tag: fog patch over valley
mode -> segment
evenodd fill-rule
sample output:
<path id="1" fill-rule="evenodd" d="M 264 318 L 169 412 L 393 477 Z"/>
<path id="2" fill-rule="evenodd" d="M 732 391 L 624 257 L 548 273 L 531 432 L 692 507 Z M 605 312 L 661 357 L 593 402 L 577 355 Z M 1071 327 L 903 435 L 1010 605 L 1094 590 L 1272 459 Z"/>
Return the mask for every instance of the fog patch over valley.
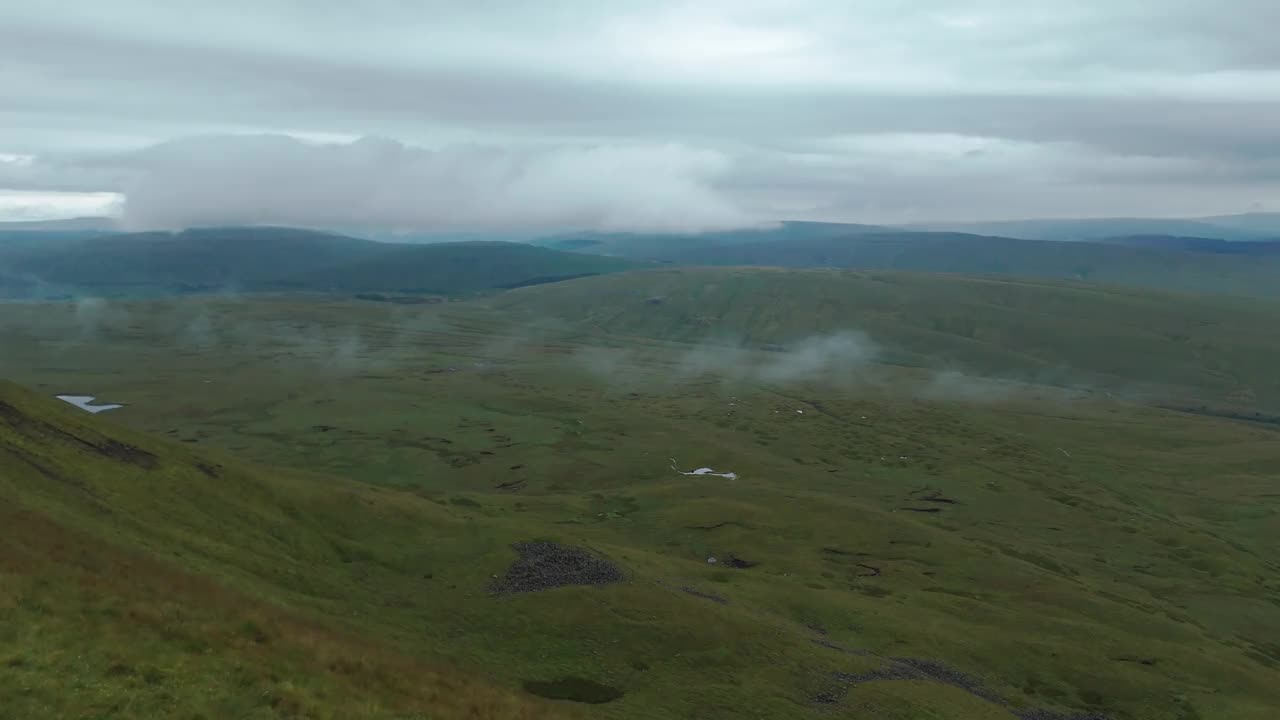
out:
<path id="1" fill-rule="evenodd" d="M 75 301 L 73 315 L 78 328 L 80 341 L 96 340 L 100 334 L 124 329 L 129 324 L 130 312 L 119 304 L 100 297 L 84 297 Z"/>

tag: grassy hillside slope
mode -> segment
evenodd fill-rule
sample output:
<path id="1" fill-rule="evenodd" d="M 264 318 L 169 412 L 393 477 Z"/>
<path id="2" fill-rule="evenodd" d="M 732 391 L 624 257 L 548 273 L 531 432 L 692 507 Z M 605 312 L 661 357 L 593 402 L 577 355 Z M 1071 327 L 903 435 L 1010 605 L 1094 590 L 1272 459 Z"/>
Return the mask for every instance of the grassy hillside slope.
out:
<path id="1" fill-rule="evenodd" d="M 855 268 L 1059 278 L 1189 292 L 1280 298 L 1280 258 L 1259 258 L 1201 254 L 1170 249 L 1119 246 L 1101 243 L 1037 241 L 950 233 L 890 233 L 765 243 L 719 248 L 700 248 L 670 255 L 666 260 L 679 265 L 693 264 Z"/>
<path id="2" fill-rule="evenodd" d="M 1186 396 L 1217 404 L 1280 411 L 1280 382 L 1271 368 L 1280 353 L 1280 303 L 1228 298 L 1209 298 L 1082 284 L 904 273 L 748 268 L 688 268 L 640 272 L 515 291 L 496 300 L 502 310 L 565 320 L 607 332 L 689 342 L 720 342 L 750 347 L 795 344 L 811 336 L 849 330 L 865 332 L 881 349 L 880 358 L 891 363 L 961 370 L 975 374 L 1053 382 L 1172 398 Z"/>
<path id="3" fill-rule="evenodd" d="M 355 484 L 264 469 L 189 450 L 128 431 L 0 380 L 0 594 L 0 694 L 3 717 L 255 717 L 374 718 L 552 717 L 557 715 L 532 699 L 424 659 L 358 627 L 360 615 L 375 611 L 396 590 L 385 567 L 369 562 L 381 536 L 390 531 L 404 541 L 440 542 L 456 532 L 456 522 L 427 502 L 378 494 Z"/>
<path id="4" fill-rule="evenodd" d="M 55 460 L 4 495 L 84 532 L 178 564 L 333 634 L 358 636 L 370 650 L 342 652 L 371 662 L 385 655 L 444 666 L 513 691 L 525 682 L 584 676 L 624 694 L 581 715 L 606 718 L 863 718 L 962 720 L 1270 718 L 1277 703 L 1280 567 L 1275 563 L 1277 431 L 1265 425 L 1221 421 L 1031 388 L 977 402 L 921 395 L 930 373 L 889 368 L 872 384 L 850 384 L 820 373 L 743 376 L 715 362 L 684 372 L 697 347 L 602 333 L 571 323 L 537 322 L 470 302 L 407 308 L 365 303 L 278 298 L 121 304 L 83 335 L 65 305 L 0 305 L 8 336 L 0 355 L 7 372 L 45 393 L 86 392 L 126 407 L 82 422 L 91 446 L 134 459 L 110 439 L 160 457 L 157 469 L 100 476 L 86 463 L 100 454 L 77 441 L 48 454 Z M 269 663 L 259 686 L 250 681 L 236 710 L 273 718 L 305 713 L 257 699 L 282 687 L 310 714 L 321 716 L 334 693 L 412 718 L 392 681 L 418 682 L 418 671 L 369 671 L 381 681 L 329 679 L 350 665 L 308 651 L 292 676 Z M 537 540 L 592 548 L 623 568 L 625 583 L 511 595 L 488 592 L 514 560 L 511 543 Z M 53 669 L 84 667 L 105 676 L 109 662 L 74 664 L 73 657 L 109 657 L 106 628 L 133 606 L 79 616 L 75 578 L 50 584 L 39 602 L 68 604 L 51 617 L 85 617 L 57 663 L 45 662 L 21 681 L 66 689 Z M 295 635 L 258 618 L 250 628 L 161 603 L 166 638 L 185 638 L 208 626 L 215 658 L 228 637 L 265 654 Z M 187 680 L 155 691 L 190 702 L 205 684 L 179 671 L 209 661 L 204 650 L 154 663 L 166 677 Z M 18 540 L 46 557 L 25 566 L 31 594 L 63 565 L 34 530 Z M 27 614 L 0 627 L 23 640 L 22 665 L 44 646 L 19 630 L 48 621 Z M 220 457 L 223 452 L 296 469 L 256 472 Z M 151 643 L 123 664 L 149 678 Z M 206 681 L 235 683 L 256 667 L 247 661 Z M 677 475 L 675 467 L 736 471 L 738 478 Z M 167 435 L 182 445 L 153 444 L 115 424 Z M 133 603 L 144 609 L 169 593 L 163 585 Z M 767 352 L 759 360 L 794 366 L 790 352 Z M 122 717 L 165 714 L 121 705 Z M 181 457 L 214 465 L 175 471 Z M 324 478 L 333 473 L 365 482 L 365 487 Z M 516 300 L 551 289 L 513 291 Z M 42 398 L 36 413 L 59 413 Z"/>

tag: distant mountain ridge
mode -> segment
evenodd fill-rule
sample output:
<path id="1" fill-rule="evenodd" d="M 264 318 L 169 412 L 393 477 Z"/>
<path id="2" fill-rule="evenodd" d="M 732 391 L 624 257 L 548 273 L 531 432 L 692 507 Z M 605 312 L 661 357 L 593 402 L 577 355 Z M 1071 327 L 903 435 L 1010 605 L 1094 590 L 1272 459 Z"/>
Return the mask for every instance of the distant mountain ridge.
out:
<path id="1" fill-rule="evenodd" d="M 144 296 L 218 291 L 358 293 L 367 292 L 462 295 L 646 267 L 653 264 L 852 268 L 1051 278 L 1187 292 L 1280 299 L 1280 240 L 1237 241 L 1207 236 L 1139 233 L 1107 236 L 1094 241 L 1035 240 L 967 233 L 921 231 L 835 223 L 783 222 L 774 226 L 699 234 L 581 233 L 555 235 L 527 243 L 496 241 L 385 243 L 338 234 L 283 227 L 200 228 L 176 232 L 82 235 L 80 231 L 48 231 L 34 239 L 30 233 L 0 244 L 0 297 L 23 298 L 75 295 Z"/>
<path id="2" fill-rule="evenodd" d="M 1194 242 L 1163 236 L 1128 236 L 1094 242 L 1026 239 L 952 232 L 931 232 L 856 226 L 848 233 L 838 224 L 787 223 L 776 230 L 720 233 L 710 238 L 672 236 L 663 240 L 647 236 L 585 234 L 555 241 L 551 246 L 654 261 L 670 265 L 764 266 L 798 268 L 855 268 L 980 275 L 1003 275 L 1074 280 L 1195 293 L 1210 293 L 1273 298 L 1280 297 L 1280 255 L 1271 254 L 1271 243 L 1248 243 L 1202 238 Z"/>
<path id="3" fill-rule="evenodd" d="M 535 239 L 532 244 L 562 250 L 588 252 L 654 261 L 667 261 L 673 254 L 696 248 L 719 248 L 770 242 L 804 240 L 894 230 L 884 226 L 841 223 L 782 221 L 773 226 L 701 233 L 666 233 L 584 232 L 552 235 Z"/>
<path id="4" fill-rule="evenodd" d="M 902 225 L 903 230 L 962 232 L 1037 240 L 1102 240 L 1109 237 L 1144 235 L 1190 236 L 1242 241 L 1280 237 L 1280 213 L 1252 213 L 1196 218 L 1130 218 L 1032 219 L 967 222 L 934 221 Z"/>
<path id="5" fill-rule="evenodd" d="M 393 244 L 292 228 L 257 227 L 249 228 L 205 228 L 174 232 L 147 232 L 0 246 L 0 297 L 31 297 L 33 293 L 131 295 L 157 295 L 228 290 L 336 292 L 379 291 L 461 294 L 629 269 L 638 265 L 631 261 L 565 252 L 523 244 L 500 242 L 447 243 L 426 245 Z"/>

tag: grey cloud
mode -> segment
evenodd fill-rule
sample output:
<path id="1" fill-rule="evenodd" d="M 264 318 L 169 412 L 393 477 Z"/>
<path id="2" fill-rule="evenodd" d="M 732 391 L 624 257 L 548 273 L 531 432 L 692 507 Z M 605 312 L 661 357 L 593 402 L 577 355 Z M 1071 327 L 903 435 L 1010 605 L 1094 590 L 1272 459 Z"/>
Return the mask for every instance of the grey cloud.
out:
<path id="1" fill-rule="evenodd" d="M 0 167 L 0 189 L 130 190 L 129 211 L 138 223 L 229 222 L 258 218 L 312 225 L 351 219 L 389 224 L 578 223 L 591 227 L 643 226 L 668 213 L 693 226 L 741 222 L 741 206 L 766 214 L 791 208 L 852 221 L 939 214 L 957 217 L 1134 212 L 1230 211 L 1275 197 L 1280 125 L 1280 49 L 1270 29 L 1280 23 L 1280 5 L 1270 0 L 1236 0 L 1228 6 L 1206 0 L 1114 0 L 1008 3 L 1001 0 L 767 0 L 598 3 L 570 0 L 530 3 L 272 1 L 209 3 L 67 2 L 52 10 L 40 6 L 0 7 L 0 152 L 38 154 L 29 168 Z M 394 137 L 408 144 L 394 154 L 292 147 L 281 141 L 238 140 L 224 165 L 209 149 L 226 140 L 164 144 L 171 138 L 217 133 L 319 133 Z M 964 152 L 876 149 L 877 138 L 883 134 L 968 137 L 981 142 Z M 483 219 L 464 189 L 513 171 L 529 180 L 502 185 Z M 245 157 L 257 142 L 280 169 Z M 617 197 L 625 191 L 644 201 L 630 213 Z M 182 175 L 182 162 L 196 162 L 207 179 Z M 654 147 L 664 170 L 639 160 Z M 601 183 L 601 163 L 621 168 Z M 161 146 L 132 156 L 120 150 Z M 265 192 L 257 207 L 247 194 Z M 580 148 L 599 148 L 591 161 Z"/>
<path id="2" fill-rule="evenodd" d="M 1078 142 L 1121 154 L 1280 154 L 1273 129 L 1280 124 L 1280 96 L 1222 100 L 1168 97 L 1074 94 L 1063 96 L 1034 91 L 999 93 L 952 90 L 925 95 L 908 91 L 851 90 L 799 84 L 795 87 L 691 87 L 669 83 L 604 83 L 516 68 L 379 66 L 343 59 L 305 59 L 262 52 L 122 42 L 114 38 L 0 30 L 0 40 L 18 62 L 51 68 L 66 79 L 60 84 L 44 84 L 16 95 L 11 108 L 37 114 L 63 110 L 74 100 L 108 116 L 125 110 L 159 116 L 212 113 L 232 124 L 267 126 L 277 130 L 323 126 L 367 135 L 370 124 L 410 140 L 426 128 L 466 127 L 470 132 L 538 137 L 677 138 L 702 142 L 763 142 L 783 138 L 818 138 L 835 134 L 894 132 L 946 132 L 1041 142 Z M 152 92 L 128 93 L 141 77 Z"/>
<path id="3" fill-rule="evenodd" d="M 711 187 L 709 180 L 724 170 L 726 161 L 719 154 L 673 145 L 558 146 L 519 151 L 478 146 L 458 146 L 435 151 L 407 146 L 391 140 L 370 138 L 347 144 L 312 144 L 281 136 L 218 136 L 162 144 L 126 159 L 137 175 L 126 187 L 125 224 L 146 229 L 225 223 L 269 224 L 433 230 L 457 228 L 582 228 L 693 231 L 749 225 L 754 221 Z"/>

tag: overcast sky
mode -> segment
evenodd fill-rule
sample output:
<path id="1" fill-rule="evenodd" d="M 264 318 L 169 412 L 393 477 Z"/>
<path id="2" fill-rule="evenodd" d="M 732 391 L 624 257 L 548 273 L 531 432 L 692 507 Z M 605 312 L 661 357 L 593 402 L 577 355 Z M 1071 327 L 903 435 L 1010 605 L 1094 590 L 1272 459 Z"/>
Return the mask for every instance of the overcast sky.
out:
<path id="1" fill-rule="evenodd" d="M 1053 216 L 1210 214 L 1280 209 L 1280 4 L 1271 0 L 719 0 L 704 2 L 560 0 L 433 2 L 426 0 L 62 0 L 46 3 L 0 0 L 0 219 L 27 219 L 113 212 L 136 228 L 251 222 L 435 230 L 575 227 L 684 230 L 735 226 L 782 218 L 884 222 Z"/>

